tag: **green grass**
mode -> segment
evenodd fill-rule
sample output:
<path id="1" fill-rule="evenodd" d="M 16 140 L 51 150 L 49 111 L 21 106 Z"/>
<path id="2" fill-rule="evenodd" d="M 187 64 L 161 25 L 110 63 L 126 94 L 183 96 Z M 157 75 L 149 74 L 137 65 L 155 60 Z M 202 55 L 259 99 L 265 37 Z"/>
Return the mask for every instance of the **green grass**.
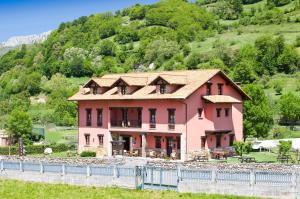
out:
<path id="1" fill-rule="evenodd" d="M 193 52 L 206 53 L 214 50 L 213 45 L 218 39 L 231 49 L 238 49 L 246 44 L 253 44 L 258 37 L 268 34 L 271 35 L 278 35 L 282 34 L 287 42 L 287 43 L 292 44 L 295 42 L 296 38 L 299 34 L 300 30 L 299 28 L 299 24 L 293 23 L 287 23 L 283 24 L 276 25 L 278 24 L 264 25 L 259 25 L 239 26 L 238 30 L 242 32 L 239 35 L 236 28 L 225 32 L 220 34 L 216 34 L 215 36 L 207 38 L 205 41 L 200 42 L 196 41 L 191 43 L 190 45 Z"/>
<path id="2" fill-rule="evenodd" d="M 84 187 L 67 185 L 57 184 L 59 185 L 37 183 L 33 183 L 10 180 L 0 180 L 0 198 L 3 199 L 84 199 L 141 199 L 139 198 L 148 199 L 213 199 L 240 199 L 253 198 L 251 197 L 242 197 L 234 196 L 216 195 L 198 194 L 184 193 L 180 193 L 168 191 L 148 191 L 132 190 L 117 188 L 106 188 Z"/>
<path id="3" fill-rule="evenodd" d="M 77 135 L 78 131 L 75 129 L 57 129 L 53 130 L 49 129 L 46 129 L 45 140 L 51 143 L 64 143 L 77 142 Z"/>
<path id="4" fill-rule="evenodd" d="M 257 162 L 275 162 L 273 163 L 277 162 L 277 158 L 278 154 L 277 153 L 269 152 L 251 152 L 248 154 L 244 154 L 244 156 L 254 157 Z M 241 162 L 237 159 L 239 158 L 229 157 L 227 160 L 228 163 L 238 163 Z"/>

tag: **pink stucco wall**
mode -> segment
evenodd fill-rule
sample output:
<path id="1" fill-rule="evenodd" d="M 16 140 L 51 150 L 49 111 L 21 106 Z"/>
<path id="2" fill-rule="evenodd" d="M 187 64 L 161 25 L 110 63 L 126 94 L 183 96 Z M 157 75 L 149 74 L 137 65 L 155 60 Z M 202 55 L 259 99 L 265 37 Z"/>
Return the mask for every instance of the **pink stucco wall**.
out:
<path id="1" fill-rule="evenodd" d="M 90 134 L 90 141 L 92 146 L 98 146 L 98 140 L 97 134 L 104 134 L 104 148 L 109 145 L 107 136 L 111 132 L 116 132 L 129 134 L 136 138 L 136 146 L 140 146 L 140 142 L 139 135 L 144 132 L 148 133 L 147 137 L 148 147 L 154 147 L 154 136 L 162 135 L 165 136 L 171 135 L 175 137 L 181 134 L 186 134 L 187 152 L 201 149 L 201 136 L 205 136 L 205 130 L 231 130 L 235 135 L 236 140 L 243 140 L 243 126 L 242 103 L 236 104 L 214 104 L 205 102 L 201 97 L 206 94 L 206 85 L 204 85 L 184 100 L 126 100 L 98 101 L 79 101 L 79 148 L 85 145 L 84 133 Z M 121 128 L 111 127 L 109 118 L 121 117 L 118 112 L 117 115 L 111 115 L 110 107 L 142 107 L 142 128 Z M 229 95 L 239 100 L 242 100 L 241 95 L 229 84 L 221 76 L 217 75 L 210 80 L 212 84 L 212 95 L 217 95 L 217 83 L 223 83 L 223 95 Z M 175 130 L 168 129 L 168 108 L 172 108 L 176 109 L 175 116 Z M 149 129 L 149 108 L 156 108 L 156 129 Z M 85 108 L 92 108 L 92 127 L 85 127 L 86 117 Z M 98 108 L 103 108 L 103 127 L 99 128 L 96 121 Z M 215 148 L 215 135 L 207 137 L 207 142 L 206 147 Z M 228 146 L 229 142 L 229 135 L 223 134 L 221 140 L 222 146 Z M 221 117 L 216 117 L 216 108 L 222 108 Z M 202 118 L 198 119 L 198 108 L 203 108 Z M 225 118 L 225 112 L 224 108 L 230 108 L 229 116 Z M 130 111 L 128 117 L 134 117 Z"/>

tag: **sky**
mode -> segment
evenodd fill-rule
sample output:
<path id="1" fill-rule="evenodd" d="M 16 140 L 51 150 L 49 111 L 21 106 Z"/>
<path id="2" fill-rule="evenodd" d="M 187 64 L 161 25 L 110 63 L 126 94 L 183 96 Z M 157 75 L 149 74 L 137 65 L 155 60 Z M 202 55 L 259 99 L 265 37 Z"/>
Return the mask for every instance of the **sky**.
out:
<path id="1" fill-rule="evenodd" d="M 56 29 L 60 23 L 73 20 L 81 16 L 87 16 L 92 14 L 110 11 L 114 11 L 134 5 L 137 3 L 142 4 L 149 4 L 159 1 L 157 0 L 0 0 L 0 42 L 5 41 L 10 37 L 13 36 L 37 34 L 51 30 Z"/>

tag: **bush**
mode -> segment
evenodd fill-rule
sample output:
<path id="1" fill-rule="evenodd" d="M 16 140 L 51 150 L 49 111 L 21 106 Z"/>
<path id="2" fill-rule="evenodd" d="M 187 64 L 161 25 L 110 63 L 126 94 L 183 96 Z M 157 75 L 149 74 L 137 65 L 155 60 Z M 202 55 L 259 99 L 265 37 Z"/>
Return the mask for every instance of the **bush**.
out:
<path id="1" fill-rule="evenodd" d="M 65 144 L 55 144 L 53 145 L 29 145 L 25 146 L 25 154 L 43 154 L 46 147 L 47 148 L 52 148 L 52 150 L 54 153 L 59 152 L 63 152 L 69 150 L 68 146 Z M 0 155 L 9 155 L 9 147 L 0 147 Z M 13 155 L 18 155 L 18 146 L 11 146 L 10 149 L 10 154 Z"/>
<path id="2" fill-rule="evenodd" d="M 292 142 L 293 141 L 280 141 L 279 150 L 279 154 L 281 155 L 285 155 L 291 150 Z"/>
<path id="3" fill-rule="evenodd" d="M 83 151 L 80 153 L 80 157 L 96 157 L 96 152 L 90 151 Z"/>
<path id="4" fill-rule="evenodd" d="M 241 156 L 245 153 L 248 154 L 251 150 L 251 146 L 253 145 L 249 142 L 240 142 L 236 141 L 235 143 L 234 141 L 234 145 L 236 153 Z"/>

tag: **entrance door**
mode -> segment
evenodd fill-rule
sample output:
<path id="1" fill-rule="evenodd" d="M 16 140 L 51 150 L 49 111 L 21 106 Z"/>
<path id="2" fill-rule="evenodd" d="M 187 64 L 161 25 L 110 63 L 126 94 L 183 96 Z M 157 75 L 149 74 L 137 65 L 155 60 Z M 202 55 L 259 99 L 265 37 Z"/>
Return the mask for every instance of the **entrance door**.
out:
<path id="1" fill-rule="evenodd" d="M 124 150 L 128 151 L 126 152 L 130 151 L 130 137 L 128 136 L 124 137 L 123 138 L 124 142 L 125 140 L 124 145 Z"/>
<path id="2" fill-rule="evenodd" d="M 169 158 L 173 150 L 173 138 L 171 137 L 167 137 L 166 140 L 167 155 Z"/>
<path id="3" fill-rule="evenodd" d="M 221 146 L 221 134 L 216 134 L 216 148 L 220 148 Z"/>

